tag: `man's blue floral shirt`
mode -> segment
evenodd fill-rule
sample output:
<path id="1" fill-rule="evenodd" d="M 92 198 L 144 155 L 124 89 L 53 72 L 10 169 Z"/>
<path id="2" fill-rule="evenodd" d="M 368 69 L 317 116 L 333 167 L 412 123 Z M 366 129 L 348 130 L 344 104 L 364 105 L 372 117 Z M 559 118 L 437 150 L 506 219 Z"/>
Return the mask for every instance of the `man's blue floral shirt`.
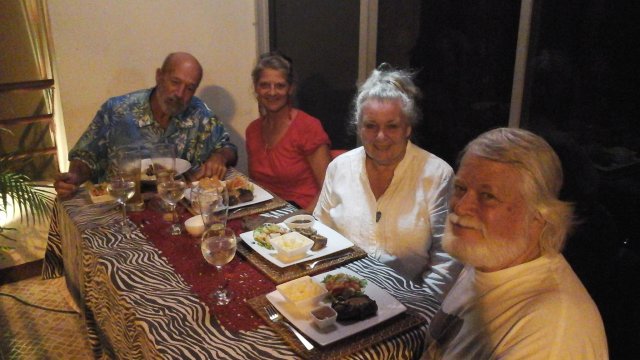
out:
<path id="1" fill-rule="evenodd" d="M 111 98 L 104 103 L 88 127 L 69 154 L 69 160 L 81 160 L 89 166 L 92 172 L 92 182 L 99 182 L 104 180 L 106 172 L 115 159 L 117 148 L 126 145 L 141 145 L 143 158 L 148 158 L 150 145 L 163 142 L 175 144 L 177 149 L 177 156 L 190 162 L 193 167 L 205 161 L 216 150 L 223 147 L 237 148 L 229 140 L 229 135 L 222 124 L 204 102 L 194 96 L 189 105 L 181 114 L 171 118 L 168 128 L 163 130 L 154 119 L 151 111 L 150 98 L 153 88 L 150 88 Z"/>

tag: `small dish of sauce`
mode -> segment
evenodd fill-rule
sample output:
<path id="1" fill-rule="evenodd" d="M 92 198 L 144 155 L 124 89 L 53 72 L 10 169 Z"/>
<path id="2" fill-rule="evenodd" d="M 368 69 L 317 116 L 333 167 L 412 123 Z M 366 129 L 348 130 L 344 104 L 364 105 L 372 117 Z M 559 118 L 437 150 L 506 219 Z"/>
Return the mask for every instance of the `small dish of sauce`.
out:
<path id="1" fill-rule="evenodd" d="M 311 316 L 314 323 L 317 327 L 321 329 L 325 329 L 331 326 L 335 325 L 336 320 L 337 316 L 337 312 L 329 306 L 323 305 L 311 311 Z"/>

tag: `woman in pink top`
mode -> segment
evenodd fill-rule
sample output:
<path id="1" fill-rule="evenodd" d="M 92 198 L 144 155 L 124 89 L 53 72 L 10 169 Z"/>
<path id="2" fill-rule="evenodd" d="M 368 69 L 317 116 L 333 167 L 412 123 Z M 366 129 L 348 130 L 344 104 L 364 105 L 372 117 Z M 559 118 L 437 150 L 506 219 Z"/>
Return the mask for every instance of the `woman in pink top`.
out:
<path id="1" fill-rule="evenodd" d="M 325 175 L 326 169 L 330 161 L 330 141 L 319 120 L 291 106 L 291 99 L 294 89 L 292 61 L 277 53 L 262 54 L 252 73 L 254 88 L 259 105 L 261 116 L 250 124 L 246 131 L 246 145 L 248 157 L 249 173 L 252 180 L 284 199 L 310 212 L 314 209 Z"/>

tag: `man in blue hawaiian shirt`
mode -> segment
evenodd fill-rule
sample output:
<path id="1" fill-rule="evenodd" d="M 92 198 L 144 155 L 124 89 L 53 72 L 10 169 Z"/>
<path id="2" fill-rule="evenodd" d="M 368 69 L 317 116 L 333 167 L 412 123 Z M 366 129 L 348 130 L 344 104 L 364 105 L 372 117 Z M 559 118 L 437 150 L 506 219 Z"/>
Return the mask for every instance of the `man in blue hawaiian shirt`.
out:
<path id="1" fill-rule="evenodd" d="M 141 90 L 107 100 L 99 110 L 89 126 L 69 153 L 70 167 L 69 172 L 60 174 L 54 183 L 55 189 L 61 198 L 69 197 L 77 191 L 79 185 L 88 180 L 99 182 L 103 180 L 118 147 L 125 145 L 138 144 L 143 146 L 163 142 L 176 144 L 177 156 L 190 162 L 192 166 L 191 177 L 194 181 L 204 176 L 223 178 L 227 167 L 237 163 L 237 147 L 229 141 L 229 135 L 222 124 L 204 102 L 194 96 L 202 77 L 202 67 L 196 58 L 187 53 L 178 52 L 168 55 L 161 68 L 156 70 L 156 87 Z"/>

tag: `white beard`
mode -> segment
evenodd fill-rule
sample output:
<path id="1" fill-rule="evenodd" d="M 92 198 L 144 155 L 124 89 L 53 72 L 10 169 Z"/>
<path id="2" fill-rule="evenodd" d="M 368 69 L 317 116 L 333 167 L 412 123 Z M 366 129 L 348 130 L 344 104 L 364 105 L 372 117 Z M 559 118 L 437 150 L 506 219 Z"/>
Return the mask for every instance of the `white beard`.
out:
<path id="1" fill-rule="evenodd" d="M 484 269 L 503 269 L 514 263 L 517 258 L 527 251 L 528 245 L 528 234 L 526 230 L 528 227 L 528 218 L 525 224 L 521 224 L 521 230 L 508 239 L 490 237 L 487 233 L 485 226 L 479 221 L 467 216 L 459 216 L 451 212 L 447 217 L 445 232 L 442 245 L 444 250 L 452 256 L 462 262 L 475 268 Z M 460 225 L 482 231 L 483 240 L 472 244 L 467 243 L 465 240 L 453 234 L 452 227 L 452 222 Z"/>

